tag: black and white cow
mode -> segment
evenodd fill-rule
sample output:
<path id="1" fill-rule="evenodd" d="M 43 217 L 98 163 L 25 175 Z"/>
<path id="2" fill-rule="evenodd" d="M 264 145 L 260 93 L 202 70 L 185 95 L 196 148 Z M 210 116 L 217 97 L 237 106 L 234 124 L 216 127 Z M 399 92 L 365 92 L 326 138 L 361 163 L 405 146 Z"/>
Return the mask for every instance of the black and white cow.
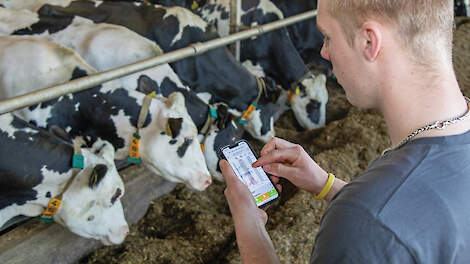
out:
<path id="1" fill-rule="evenodd" d="M 135 133 L 139 114 L 145 95 L 139 92 L 125 89 L 112 81 L 90 89 L 19 110 L 22 117 L 41 127 L 49 127 L 53 125 L 64 128 L 76 140 L 91 147 L 98 138 L 109 141 L 116 148 L 116 159 L 125 159 L 128 155 L 133 133 Z M 198 190 L 203 190 L 212 182 L 197 138 L 197 130 L 186 110 L 183 96 L 179 93 L 173 93 L 167 98 L 151 99 L 147 117 L 140 131 L 140 154 L 143 164 L 157 174 L 175 182 L 183 182 Z M 0 77 L 1 97 L 9 97 L 88 75 L 96 71 L 83 61 L 74 51 L 52 42 L 37 38 L 21 36 L 0 37 Z M 142 79 L 137 85 L 143 86 L 148 84 Z"/>
<path id="2" fill-rule="evenodd" d="M 265 75 L 274 78 L 277 82 L 282 84 L 286 91 L 296 91 L 301 92 L 290 97 L 294 113 L 300 124 L 307 129 L 317 128 L 324 125 L 326 113 L 326 104 L 328 100 L 328 94 L 326 88 L 326 80 L 322 85 L 318 85 L 326 78 L 315 80 L 316 76 L 310 73 L 295 48 L 285 28 L 259 36 L 255 39 L 241 41 L 241 49 L 240 60 L 245 64 L 249 62 L 260 67 Z M 241 21 L 244 26 L 253 26 L 272 22 L 283 18 L 282 12 L 269 0 L 242 0 Z M 230 32 L 230 1 L 224 0 L 206 0 L 195 12 L 210 24 L 214 25 L 221 36 L 227 36 Z M 164 5 L 181 5 L 181 2 L 156 0 L 152 2 Z M 186 1 L 186 8 L 190 8 L 192 1 Z"/>
<path id="3" fill-rule="evenodd" d="M 297 51 L 298 51 L 305 62 L 312 67 L 325 71 L 330 75 L 332 68 L 331 63 L 321 57 L 320 53 L 323 43 L 323 36 L 316 26 L 316 19 L 310 19 L 288 26 L 287 28 L 288 32 Z M 284 17 L 288 17 L 309 11 L 317 9 L 317 0 L 271 0 L 283 13 Z"/>
<path id="4" fill-rule="evenodd" d="M 77 1 L 64 8 L 57 6 L 45 5 L 37 12 L 41 16 L 69 16 L 74 14 L 86 17 L 97 23 L 106 23 L 122 25 L 155 42 L 166 52 L 182 48 L 194 43 L 206 41 L 218 37 L 217 33 L 211 31 L 206 22 L 188 10 L 179 7 L 169 8 L 158 6 L 149 6 L 138 3 L 120 2 L 103 2 Z M 250 105 L 258 95 L 258 80 L 239 64 L 225 48 L 218 48 L 197 56 L 178 61 L 170 64 L 183 82 L 183 83 L 199 94 L 204 92 L 211 104 L 223 102 L 227 104 L 234 115 L 240 116 Z M 248 119 L 245 128 L 255 138 L 266 141 L 274 135 L 273 120 L 275 94 L 278 94 L 278 87 L 272 82 L 267 82 L 267 94 L 263 93 L 258 104 L 258 108 Z"/>
<path id="5" fill-rule="evenodd" d="M 16 11 L 0 10 L 0 15 L 3 13 L 16 18 L 6 33 L 10 33 L 16 31 L 15 25 L 20 25 L 20 28 L 28 27 L 21 21 L 32 21 L 37 25 L 24 32 L 39 36 L 73 49 L 88 63 L 98 71 L 104 71 L 145 59 L 160 55 L 162 51 L 156 44 L 126 28 L 121 26 L 103 23 L 96 24 L 91 20 L 81 17 L 75 16 L 68 26 L 61 30 L 56 30 L 55 26 L 61 23 L 52 17 L 37 24 L 37 14 L 23 10 L 19 16 Z M 150 91 L 141 91 L 147 93 L 154 91 L 162 94 L 166 97 L 175 92 L 181 92 L 184 96 L 187 109 L 199 132 L 203 129 L 209 114 L 209 106 L 188 88 L 184 86 L 168 64 L 165 64 L 115 80 L 124 88 L 130 90 L 138 89 L 139 78 L 143 78 L 148 84 L 144 88 L 151 88 Z M 233 143 L 241 137 L 243 128 L 230 120 L 231 116 L 223 107 L 219 106 L 217 126 L 209 127 L 211 137 L 200 139 L 205 146 L 204 154 L 209 171 L 213 177 L 220 180 L 222 179 L 218 166 L 218 159 L 217 152 L 222 147 Z M 40 27 L 38 31 L 33 30 Z"/>
<path id="6" fill-rule="evenodd" d="M 470 14 L 470 9 L 469 0 L 454 0 L 454 15 L 457 16 L 469 16 Z"/>
<path id="7" fill-rule="evenodd" d="M 62 196 L 62 203 L 53 219 L 73 232 L 81 236 L 100 240 L 106 244 L 118 244 L 122 242 L 129 230 L 124 215 L 122 205 L 119 199 L 124 193 L 124 185 L 114 164 L 114 148 L 107 142 L 100 142 L 100 148 L 95 154 L 87 149 L 82 149 L 82 154 L 84 158 L 84 168 L 74 173 L 72 166 L 73 146 L 64 142 L 50 133 L 32 126 L 12 114 L 2 114 L 0 120 L 0 226 L 4 225 L 8 220 L 15 216 L 22 215 L 31 217 L 41 215 L 47 206 L 50 200 L 64 190 L 66 183 L 71 179 L 71 183 Z"/>

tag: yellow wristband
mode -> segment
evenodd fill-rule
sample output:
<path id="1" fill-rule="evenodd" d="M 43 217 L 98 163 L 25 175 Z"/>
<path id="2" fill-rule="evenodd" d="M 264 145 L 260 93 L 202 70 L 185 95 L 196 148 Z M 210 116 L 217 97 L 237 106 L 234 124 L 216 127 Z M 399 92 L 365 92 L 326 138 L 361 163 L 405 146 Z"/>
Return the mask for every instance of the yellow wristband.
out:
<path id="1" fill-rule="evenodd" d="M 318 200 L 323 200 L 327 194 L 328 194 L 331 189 L 332 188 L 335 177 L 332 173 L 328 173 L 328 178 L 327 182 L 323 188 L 320 193 L 315 195 L 314 198 Z"/>

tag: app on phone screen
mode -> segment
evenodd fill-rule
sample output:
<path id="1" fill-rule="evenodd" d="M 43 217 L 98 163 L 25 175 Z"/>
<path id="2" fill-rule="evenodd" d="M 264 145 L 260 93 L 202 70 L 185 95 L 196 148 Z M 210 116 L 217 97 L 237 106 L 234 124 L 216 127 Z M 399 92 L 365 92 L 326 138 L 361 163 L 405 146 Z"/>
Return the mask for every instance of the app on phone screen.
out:
<path id="1" fill-rule="evenodd" d="M 241 142 L 235 147 L 231 148 L 227 147 L 222 150 L 225 157 L 232 167 L 238 177 L 247 185 L 253 196 L 257 205 L 261 206 L 277 198 L 278 197 L 278 193 L 266 174 L 261 167 L 256 168 L 252 168 L 251 164 L 255 162 L 256 158 L 249 147 L 246 142 Z"/>

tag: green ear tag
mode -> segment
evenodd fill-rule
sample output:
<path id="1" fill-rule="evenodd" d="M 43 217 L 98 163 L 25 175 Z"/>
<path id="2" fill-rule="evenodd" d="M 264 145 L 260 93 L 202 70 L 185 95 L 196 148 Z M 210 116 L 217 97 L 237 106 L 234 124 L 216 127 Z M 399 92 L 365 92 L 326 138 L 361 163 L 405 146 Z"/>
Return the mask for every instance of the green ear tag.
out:
<path id="1" fill-rule="evenodd" d="M 127 162 L 131 163 L 140 164 L 141 162 L 141 158 L 132 158 L 128 156 L 127 158 Z"/>
<path id="2" fill-rule="evenodd" d="M 46 217 L 40 216 L 39 219 L 40 221 L 46 223 L 50 223 L 54 222 L 52 217 Z"/>
<path id="3" fill-rule="evenodd" d="M 216 119 L 218 118 L 217 110 L 216 109 L 209 106 L 209 112 L 210 116 Z"/>
<path id="4" fill-rule="evenodd" d="M 73 157 L 72 164 L 72 168 L 79 168 L 83 169 L 84 167 L 84 156 L 80 154 L 74 154 Z"/>
<path id="5" fill-rule="evenodd" d="M 242 125 L 245 125 L 246 124 L 246 120 L 242 118 L 238 118 L 240 119 L 237 119 L 237 122 Z"/>

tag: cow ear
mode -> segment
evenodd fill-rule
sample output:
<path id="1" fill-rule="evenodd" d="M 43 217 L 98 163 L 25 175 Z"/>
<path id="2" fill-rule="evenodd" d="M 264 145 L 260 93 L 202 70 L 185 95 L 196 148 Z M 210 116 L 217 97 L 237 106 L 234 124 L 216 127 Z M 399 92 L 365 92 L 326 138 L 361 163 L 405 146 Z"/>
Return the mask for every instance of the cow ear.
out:
<path id="1" fill-rule="evenodd" d="M 90 177 L 89 180 L 89 187 L 93 189 L 98 185 L 105 176 L 107 172 L 107 166 L 103 164 L 99 164 L 94 167 Z"/>
<path id="2" fill-rule="evenodd" d="M 166 131 L 167 134 L 173 138 L 175 138 L 179 135 L 181 130 L 183 118 L 169 118 L 168 121 Z"/>
<path id="3" fill-rule="evenodd" d="M 161 94 L 161 90 L 157 83 L 149 77 L 146 75 L 141 75 L 138 80 L 138 84 L 137 91 L 141 92 L 145 94 L 149 94 L 153 92 L 156 92 L 157 94 Z"/>
<path id="4" fill-rule="evenodd" d="M 185 107 L 185 100 L 183 94 L 179 92 L 172 92 L 168 97 L 168 106 L 174 109 L 177 109 L 181 107 Z"/>
<path id="5" fill-rule="evenodd" d="M 69 134 L 63 129 L 55 125 L 51 125 L 48 131 L 60 140 L 68 144 L 70 144 L 72 140 Z"/>

